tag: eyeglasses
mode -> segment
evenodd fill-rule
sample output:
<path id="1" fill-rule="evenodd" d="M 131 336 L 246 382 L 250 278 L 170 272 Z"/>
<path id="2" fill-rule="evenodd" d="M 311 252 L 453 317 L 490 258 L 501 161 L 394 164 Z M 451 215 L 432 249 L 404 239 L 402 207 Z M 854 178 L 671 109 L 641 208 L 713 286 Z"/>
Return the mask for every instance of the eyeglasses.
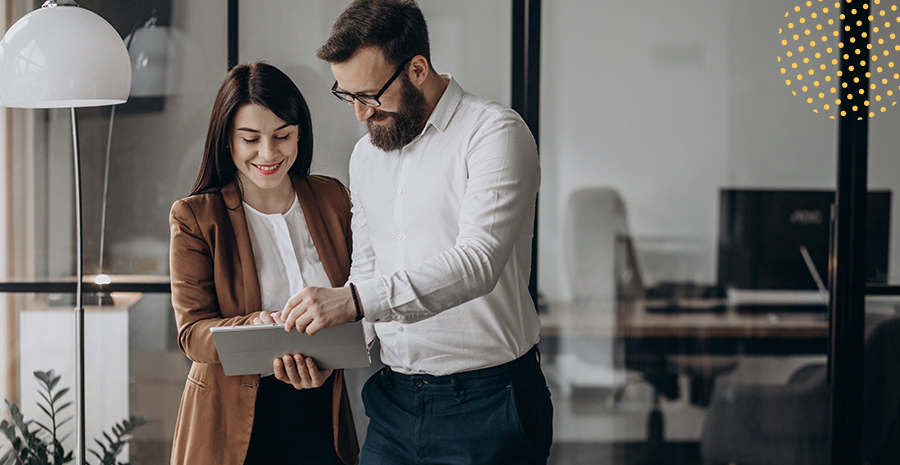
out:
<path id="1" fill-rule="evenodd" d="M 334 84 L 331 91 L 336 97 L 345 102 L 353 104 L 355 99 L 364 105 L 371 107 L 378 107 L 381 105 L 380 98 L 383 94 L 399 76 L 407 63 L 414 57 L 410 57 L 401 62 L 394 74 L 378 92 L 376 95 L 372 96 L 351 93 L 343 90 L 339 90 L 337 80 Z"/>

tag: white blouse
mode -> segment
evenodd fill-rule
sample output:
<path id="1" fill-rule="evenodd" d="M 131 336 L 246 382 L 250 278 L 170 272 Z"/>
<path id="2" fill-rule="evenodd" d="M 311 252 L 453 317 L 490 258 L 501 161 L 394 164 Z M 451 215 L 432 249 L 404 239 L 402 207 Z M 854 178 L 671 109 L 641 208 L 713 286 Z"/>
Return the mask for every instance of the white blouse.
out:
<path id="1" fill-rule="evenodd" d="M 294 203 L 286 213 L 264 214 L 243 202 L 259 280 L 263 311 L 281 311 L 289 298 L 309 286 L 332 287 L 311 237 L 302 209 L 295 194 Z"/>

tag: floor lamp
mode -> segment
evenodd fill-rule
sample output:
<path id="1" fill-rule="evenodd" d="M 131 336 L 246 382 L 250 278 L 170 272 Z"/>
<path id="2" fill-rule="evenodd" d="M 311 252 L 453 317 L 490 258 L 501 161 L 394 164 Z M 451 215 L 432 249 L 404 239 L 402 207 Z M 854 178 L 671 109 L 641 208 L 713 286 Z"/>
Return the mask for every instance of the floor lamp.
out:
<path id="1" fill-rule="evenodd" d="M 0 41 L 0 105 L 13 108 L 70 108 L 73 140 L 76 232 L 76 297 L 75 301 L 76 361 L 76 418 L 75 433 L 77 445 L 74 452 L 75 464 L 85 464 L 85 430 L 84 311 L 82 303 L 83 257 L 80 161 L 77 124 L 75 108 L 120 104 L 127 100 L 131 85 L 130 59 L 122 39 L 113 27 L 97 14 L 81 8 L 72 0 L 48 0 L 38 9 L 24 16 L 11 27 Z"/>

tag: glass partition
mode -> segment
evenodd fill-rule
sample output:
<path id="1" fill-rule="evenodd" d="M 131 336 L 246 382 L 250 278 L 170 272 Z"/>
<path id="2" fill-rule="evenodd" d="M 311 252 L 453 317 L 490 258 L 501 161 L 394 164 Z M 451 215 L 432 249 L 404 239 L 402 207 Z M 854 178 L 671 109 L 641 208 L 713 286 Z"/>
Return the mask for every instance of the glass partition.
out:
<path id="1" fill-rule="evenodd" d="M 891 192 L 891 208 L 886 219 L 890 226 L 890 239 L 887 252 L 889 259 L 887 285 L 896 286 L 900 283 L 900 183 L 900 159 L 897 155 L 897 129 L 900 125 L 900 108 L 896 107 L 898 85 L 897 64 L 897 12 L 900 7 L 896 1 L 883 1 L 873 6 L 872 63 L 872 94 L 879 95 L 884 111 L 876 110 L 868 123 L 868 185 L 870 191 L 877 189 Z M 900 446 L 888 439 L 898 435 L 897 422 L 900 401 L 895 393 L 900 392 L 900 313 L 900 295 L 868 296 L 866 307 L 866 332 L 864 350 L 865 356 L 863 378 L 863 462 L 873 464 L 894 463 L 900 460 Z M 870 253 L 874 245 L 871 239 L 867 243 Z M 869 208 L 868 216 L 880 217 Z"/>
<path id="2" fill-rule="evenodd" d="M 834 2 L 644 1 L 619 3 L 570 1 L 543 2 L 541 98 L 541 147 L 543 178 L 540 201 L 538 284 L 548 309 L 542 315 L 545 359 L 556 408 L 554 458 L 562 463 L 591 463 L 585 457 L 609 457 L 608 463 L 827 463 L 830 457 L 826 357 L 828 326 L 826 293 L 817 283 L 827 287 L 829 228 L 836 176 L 837 128 L 833 101 L 826 111 L 824 96 L 835 85 L 839 4 Z M 889 170 L 884 171 L 872 189 L 891 189 Z M 885 243 L 897 235 L 885 225 L 876 234 Z M 882 216 L 896 207 L 881 207 Z"/>
<path id="3" fill-rule="evenodd" d="M 189 363 L 177 346 L 171 298 L 168 292 L 168 213 L 173 201 L 188 194 L 198 170 L 210 110 L 217 87 L 226 71 L 227 39 L 227 7 L 216 1 L 173 2 L 169 0 L 122 2 L 111 0 L 79 0 L 80 6 L 104 17 L 124 39 L 132 58 L 133 78 L 130 101 L 118 106 L 76 109 L 80 142 L 84 232 L 84 273 L 89 282 L 102 273 L 115 285 L 146 286 L 151 292 L 85 293 L 85 401 L 87 450 L 101 451 L 93 439 L 113 434 L 112 427 L 133 415 L 147 418 L 118 460 L 135 464 L 168 463 L 176 415 Z M 38 405 L 40 385 L 31 372 L 52 370 L 61 377 L 55 390 L 72 389 L 62 400 L 75 401 L 75 350 L 74 299 L 65 286 L 75 278 L 75 221 L 71 119 L 68 109 L 56 110 L 8 110 L 8 145 L 16 155 L 10 157 L 7 260 L 5 280 L 14 293 L 5 295 L 8 351 L 3 376 L 7 397 L 20 405 L 26 419 L 48 422 Z M 38 1 L 8 1 L 7 8 L 21 16 L 42 4 Z M 68 452 L 76 447 L 73 433 L 62 444 Z M 60 438 L 74 430 L 74 420 L 62 426 Z M 23 286 L 37 289 L 36 293 L 21 293 Z M 73 405 L 61 418 L 75 415 Z"/>

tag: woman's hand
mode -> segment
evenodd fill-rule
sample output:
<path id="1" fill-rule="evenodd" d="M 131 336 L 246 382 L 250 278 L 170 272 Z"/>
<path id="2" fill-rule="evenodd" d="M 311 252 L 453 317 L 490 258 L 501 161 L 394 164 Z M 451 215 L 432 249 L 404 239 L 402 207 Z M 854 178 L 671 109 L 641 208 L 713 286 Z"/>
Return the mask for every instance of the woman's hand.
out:
<path id="1" fill-rule="evenodd" d="M 311 357 L 303 357 L 302 353 L 301 354 L 286 355 L 279 359 L 275 358 L 273 362 L 274 372 L 274 376 L 279 380 L 292 385 L 296 389 L 306 389 L 317 388 L 323 385 L 333 370 L 319 370 Z"/>
<path id="2" fill-rule="evenodd" d="M 270 312 L 262 311 L 259 316 L 253 319 L 253 324 L 256 325 L 265 324 L 284 323 L 284 322 L 281 316 L 281 312 Z"/>
<path id="3" fill-rule="evenodd" d="M 284 355 L 281 359 L 275 358 L 273 362 L 274 374 L 277 379 L 294 386 L 295 389 L 308 389 L 321 387 L 334 370 L 319 371 L 312 358 L 305 357 L 301 354 Z M 253 324 L 263 324 L 284 323 L 280 312 L 263 312 L 253 320 Z"/>

